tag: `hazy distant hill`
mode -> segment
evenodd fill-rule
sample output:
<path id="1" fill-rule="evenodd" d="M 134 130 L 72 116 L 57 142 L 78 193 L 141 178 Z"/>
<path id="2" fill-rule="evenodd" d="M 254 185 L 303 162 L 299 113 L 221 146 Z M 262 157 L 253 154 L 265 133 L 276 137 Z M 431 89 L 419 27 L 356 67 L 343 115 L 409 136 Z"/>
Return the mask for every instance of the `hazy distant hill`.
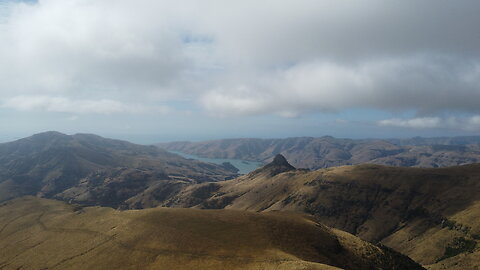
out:
<path id="1" fill-rule="evenodd" d="M 303 137 L 280 139 L 229 139 L 201 142 L 177 142 L 157 144 L 160 148 L 211 158 L 222 158 L 241 159 L 269 163 L 276 154 L 283 154 L 295 167 L 315 169 L 345 165 L 368 163 L 396 166 L 419 167 L 443 167 L 467 164 L 480 162 L 480 137 L 427 138 L 423 138 L 380 140 L 370 139 L 362 140 L 340 139 L 328 136 L 320 138 Z"/>
<path id="2" fill-rule="evenodd" d="M 163 203 L 164 206 L 216 209 L 236 209 L 256 211 L 272 211 L 276 210 L 312 213 L 319 222 L 354 234 L 369 241 L 380 242 L 409 256 L 416 261 L 435 269 L 472 269 L 480 263 L 480 164 L 468 165 L 457 167 L 430 169 L 389 167 L 376 165 L 361 165 L 322 169 L 317 171 L 297 170 L 289 165 L 283 157 L 279 156 L 272 163 L 247 175 L 228 181 L 187 186 L 176 195 Z"/>
<path id="3" fill-rule="evenodd" d="M 103 138 L 95 135 L 85 134 L 78 134 L 70 136 L 56 132 L 46 132 L 12 142 L 0 144 L 0 201 L 23 195 L 36 195 L 51 198 L 59 198 L 91 204 L 107 205 L 116 207 L 122 205 L 125 200 L 140 193 L 153 186 L 166 185 L 172 190 L 186 184 L 208 181 L 217 181 L 232 178 L 237 175 L 221 166 L 186 159 L 153 146 L 138 145 L 122 141 Z"/>
<path id="4" fill-rule="evenodd" d="M 13 200 L 0 205 L 0 269 L 8 270 L 25 269 L 117 269 L 211 270 L 216 269 L 241 270 L 327 270 L 344 269 L 359 270 L 382 269 L 415 270 L 422 268 L 407 257 L 386 248 L 373 245 L 342 231 L 331 229 L 314 221 L 308 216 L 283 213 L 256 213 L 243 211 L 179 209 L 160 208 L 143 210 L 117 211 L 110 208 L 73 206 L 56 201 L 30 197 Z"/>

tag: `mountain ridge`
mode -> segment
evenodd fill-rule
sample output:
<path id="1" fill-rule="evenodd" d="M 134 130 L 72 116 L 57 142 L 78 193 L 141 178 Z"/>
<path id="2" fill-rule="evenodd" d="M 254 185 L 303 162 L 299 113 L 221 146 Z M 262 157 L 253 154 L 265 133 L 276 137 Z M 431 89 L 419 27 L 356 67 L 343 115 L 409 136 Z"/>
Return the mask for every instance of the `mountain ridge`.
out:
<path id="1" fill-rule="evenodd" d="M 276 154 L 282 154 L 296 167 L 301 168 L 318 169 L 328 167 L 369 163 L 383 165 L 413 167 L 446 167 L 480 162 L 480 136 L 467 137 L 437 138 L 387 139 L 383 140 L 377 139 L 340 139 L 329 136 L 319 137 L 297 137 L 281 139 L 257 139 L 253 138 L 243 139 L 229 139 L 199 142 L 184 142 L 161 143 L 156 145 L 167 150 L 176 151 L 208 158 L 220 158 L 239 159 L 269 163 Z"/>
<path id="2" fill-rule="evenodd" d="M 36 195 L 49 198 L 54 198 L 91 204 L 99 203 L 105 205 L 116 207 L 123 205 L 125 200 L 140 193 L 154 185 L 170 183 L 172 186 L 176 186 L 207 181 L 218 181 L 233 178 L 238 175 L 222 166 L 185 159 L 177 155 L 153 146 L 136 145 L 125 141 L 108 139 L 92 134 L 83 134 L 67 135 L 57 132 L 45 132 L 12 142 L 0 144 L 0 201 L 23 195 Z"/>

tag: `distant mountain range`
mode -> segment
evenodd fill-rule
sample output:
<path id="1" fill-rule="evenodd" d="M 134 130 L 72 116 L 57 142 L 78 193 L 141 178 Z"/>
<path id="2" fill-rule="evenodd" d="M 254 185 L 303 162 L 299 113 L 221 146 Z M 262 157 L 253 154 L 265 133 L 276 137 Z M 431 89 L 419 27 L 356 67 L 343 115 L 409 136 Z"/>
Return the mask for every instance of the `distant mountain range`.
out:
<path id="1" fill-rule="evenodd" d="M 301 137 L 281 139 L 229 139 L 200 142 L 177 142 L 156 144 L 162 148 L 172 151 L 176 151 L 208 158 L 220 158 L 239 159 L 269 163 L 276 154 L 283 154 L 295 167 L 302 168 L 316 169 L 336 166 L 368 163 L 395 166 L 435 168 L 475 163 L 480 162 L 480 136 L 443 138 L 425 138 L 417 137 L 409 139 L 391 139 L 387 140 L 367 139 L 362 140 L 342 139 L 327 136 L 318 138 L 308 137 Z"/>
<path id="2" fill-rule="evenodd" d="M 0 201 L 24 195 L 35 195 L 48 198 L 56 198 L 69 201 L 116 207 L 122 207 L 129 198 L 142 195 L 146 190 L 161 186 L 173 190 L 184 185 L 209 181 L 219 181 L 233 178 L 238 175 L 227 167 L 186 159 L 153 146 L 143 146 L 122 141 L 103 138 L 99 136 L 88 134 L 78 134 L 69 136 L 58 132 L 46 132 L 12 142 L 0 144 Z"/>
<path id="3" fill-rule="evenodd" d="M 265 212 L 275 211 L 300 212 L 312 214 L 318 222 L 349 232 L 374 243 L 380 243 L 399 251 L 431 269 L 473 269 L 480 264 L 480 173 L 480 164 L 443 168 L 405 168 L 376 165 L 360 165 L 321 169 L 316 171 L 298 170 L 289 165 L 283 156 L 276 156 L 272 163 L 247 175 L 229 181 L 206 183 L 186 186 L 174 196 L 163 202 L 161 206 L 212 209 L 232 209 Z"/>

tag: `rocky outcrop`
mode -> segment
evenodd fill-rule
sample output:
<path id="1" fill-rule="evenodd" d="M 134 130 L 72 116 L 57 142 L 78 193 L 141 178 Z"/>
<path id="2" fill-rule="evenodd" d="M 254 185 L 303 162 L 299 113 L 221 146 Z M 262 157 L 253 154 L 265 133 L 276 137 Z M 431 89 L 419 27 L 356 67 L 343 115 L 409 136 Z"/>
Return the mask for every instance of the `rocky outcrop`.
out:
<path id="1" fill-rule="evenodd" d="M 256 170 L 250 173 L 251 176 L 260 174 L 265 173 L 266 173 L 270 176 L 274 176 L 281 173 L 296 170 L 292 165 L 290 165 L 284 156 L 280 154 L 277 154 L 271 162 L 263 167 Z"/>

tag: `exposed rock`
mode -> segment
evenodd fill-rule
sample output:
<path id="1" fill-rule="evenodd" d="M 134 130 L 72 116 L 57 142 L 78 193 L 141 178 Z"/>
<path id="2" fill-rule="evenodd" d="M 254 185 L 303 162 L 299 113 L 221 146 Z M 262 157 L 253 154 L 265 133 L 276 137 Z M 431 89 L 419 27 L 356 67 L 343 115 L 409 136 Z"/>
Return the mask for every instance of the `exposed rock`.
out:
<path id="1" fill-rule="evenodd" d="M 270 176 L 274 176 L 276 175 L 284 172 L 296 170 L 292 165 L 290 165 L 284 156 L 280 154 L 278 154 L 274 157 L 273 161 L 263 167 L 258 169 L 251 173 L 253 175 L 267 172 Z"/>

